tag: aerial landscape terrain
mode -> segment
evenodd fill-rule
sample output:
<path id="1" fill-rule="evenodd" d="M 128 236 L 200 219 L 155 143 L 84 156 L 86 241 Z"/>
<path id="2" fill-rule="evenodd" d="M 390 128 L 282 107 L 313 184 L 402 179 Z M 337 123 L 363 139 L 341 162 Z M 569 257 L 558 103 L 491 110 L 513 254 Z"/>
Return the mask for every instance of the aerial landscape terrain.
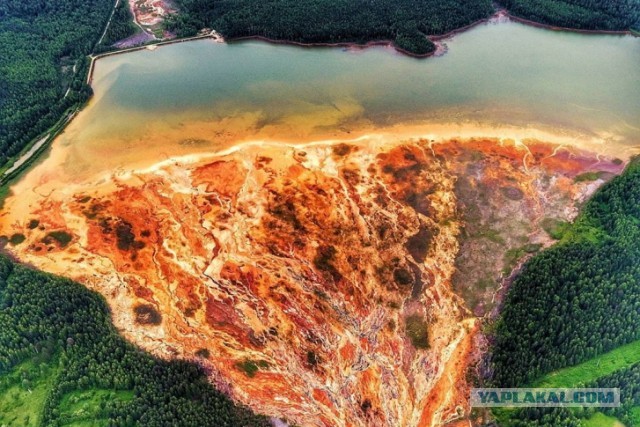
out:
<path id="1" fill-rule="evenodd" d="M 369 426 L 640 427 L 640 141 L 640 0 L 405 0 L 383 1 L 303 0 L 4 0 L 0 8 L 0 426 Z M 612 408 L 476 408 L 470 402 L 471 389 L 481 387 L 619 387 L 622 405 Z"/>

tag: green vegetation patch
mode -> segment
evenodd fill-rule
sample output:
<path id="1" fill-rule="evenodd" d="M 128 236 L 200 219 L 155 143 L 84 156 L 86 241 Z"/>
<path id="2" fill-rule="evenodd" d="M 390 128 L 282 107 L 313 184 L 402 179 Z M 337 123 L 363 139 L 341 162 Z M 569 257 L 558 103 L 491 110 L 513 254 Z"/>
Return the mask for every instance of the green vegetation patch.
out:
<path id="1" fill-rule="evenodd" d="M 426 320 L 422 317 L 418 315 L 412 315 L 407 317 L 406 322 L 406 333 L 410 340 L 413 346 L 417 349 L 429 349 L 429 343 L 428 324 Z"/>
<path id="2" fill-rule="evenodd" d="M 176 425 L 180 426 L 263 427 L 271 426 L 267 418 L 255 415 L 243 407 L 239 407 L 211 386 L 204 371 L 197 365 L 181 361 L 167 361 L 156 359 L 124 340 L 112 325 L 108 308 L 102 297 L 73 282 L 14 264 L 6 257 L 0 255 L 0 425 L 15 426 L 145 426 Z"/>
<path id="3" fill-rule="evenodd" d="M 73 240 L 73 236 L 69 233 L 65 231 L 60 230 L 58 231 L 53 231 L 48 233 L 43 240 L 44 244 L 49 244 L 53 240 L 58 243 L 60 247 L 65 247 Z"/>
<path id="4" fill-rule="evenodd" d="M 538 252 L 542 245 L 532 243 L 528 243 L 521 247 L 508 249 L 505 253 L 503 260 L 503 274 L 507 275 L 511 273 L 517 264 L 526 254 L 530 254 Z"/>
<path id="5" fill-rule="evenodd" d="M 640 340 L 620 347 L 582 363 L 574 366 L 561 369 L 550 373 L 533 382 L 535 387 L 569 387 L 591 383 L 599 378 L 613 373 L 621 369 L 640 362 Z"/>
<path id="6" fill-rule="evenodd" d="M 125 391 L 119 390 L 108 390 L 95 388 L 88 390 L 77 390 L 66 394 L 61 400 L 59 405 L 60 419 L 64 425 L 80 425 L 88 423 L 93 426 L 107 426 L 109 422 L 109 418 L 106 412 L 107 407 L 113 405 L 120 405 L 133 400 L 134 396 L 133 392 L 129 390 Z"/>
<path id="7" fill-rule="evenodd" d="M 582 420 L 582 427 L 625 427 L 620 421 L 613 417 L 604 414 L 600 412 L 596 412 L 589 418 Z"/>
<path id="8" fill-rule="evenodd" d="M 566 221 L 554 218 L 544 218 L 541 225 L 544 231 L 552 238 L 556 240 L 561 240 L 570 227 L 570 223 Z"/>
<path id="9" fill-rule="evenodd" d="M 630 409 L 630 417 L 631 425 L 634 426 L 640 426 L 640 406 L 636 406 Z"/>
<path id="10" fill-rule="evenodd" d="M 0 377 L 0 425 L 15 426 L 32 426 L 39 425 L 46 397 L 58 372 L 57 360 L 53 360 L 48 364 L 37 364 L 31 360 L 22 363 Z"/>
<path id="11" fill-rule="evenodd" d="M 577 175 L 574 179 L 575 182 L 585 182 L 594 181 L 600 178 L 602 174 L 601 172 L 591 171 L 587 172 Z"/>
<path id="12" fill-rule="evenodd" d="M 475 238 L 483 238 L 495 243 L 503 245 L 506 243 L 500 232 L 500 231 L 487 227 L 482 227 L 470 237 Z"/>
<path id="13" fill-rule="evenodd" d="M 18 245 L 24 242 L 26 239 L 25 235 L 21 233 L 15 233 L 17 234 L 13 234 L 9 239 L 9 243 L 12 245 Z"/>
<path id="14" fill-rule="evenodd" d="M 250 360 L 248 359 L 241 362 L 238 362 L 234 365 L 248 377 L 253 378 L 257 374 L 260 369 L 268 369 L 269 367 L 268 362 L 262 360 L 256 361 Z"/>

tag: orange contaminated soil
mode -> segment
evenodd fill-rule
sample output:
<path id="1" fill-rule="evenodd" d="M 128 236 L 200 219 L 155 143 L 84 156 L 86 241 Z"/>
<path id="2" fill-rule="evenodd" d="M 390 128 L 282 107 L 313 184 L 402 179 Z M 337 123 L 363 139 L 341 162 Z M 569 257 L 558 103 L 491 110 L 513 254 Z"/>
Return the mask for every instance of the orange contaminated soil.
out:
<path id="1" fill-rule="evenodd" d="M 474 361 L 472 350 L 473 336 L 479 333 L 479 323 L 472 319 L 464 325 L 471 331 L 464 335 L 455 349 L 445 368 L 447 375 L 443 375 L 424 399 L 422 415 L 418 424 L 419 427 L 426 427 L 444 425 L 450 425 L 455 422 L 464 419 L 468 409 L 467 399 L 471 392 L 471 385 L 466 380 L 465 376 L 470 363 Z"/>
<path id="2" fill-rule="evenodd" d="M 137 23 L 146 26 L 152 26 L 162 22 L 167 15 L 176 11 L 165 1 L 161 0 L 129 0 Z"/>
<path id="3" fill-rule="evenodd" d="M 176 13 L 175 8 L 167 0 L 128 0 L 131 11 L 134 17 L 135 24 L 139 26 L 144 31 L 151 34 L 156 30 L 160 30 L 164 20 L 169 14 Z M 172 36 L 165 31 L 163 31 L 165 37 Z"/>
<path id="4" fill-rule="evenodd" d="M 577 212 L 576 205 L 604 181 L 582 182 L 573 178 L 586 171 L 619 173 L 625 164 L 580 149 L 532 141 L 517 142 L 488 138 L 440 141 L 363 139 L 356 142 L 330 142 L 296 146 L 268 143 L 238 146 L 224 153 L 172 159 L 144 169 L 111 175 L 98 182 L 71 181 L 62 192 L 46 192 L 43 187 L 9 200 L 0 222 L 2 235 L 25 234 L 24 243 L 6 248 L 19 259 L 44 270 L 68 276 L 103 294 L 112 308 L 114 323 L 129 340 L 161 357 L 193 359 L 207 367 L 212 382 L 231 397 L 257 411 L 307 426 L 433 426 L 468 419 L 468 368 L 477 363 L 481 316 L 500 282 L 479 291 L 473 279 L 500 274 L 503 253 L 516 245 L 552 243 L 538 225 L 547 216 L 570 220 Z M 496 254 L 487 265 L 473 258 L 487 249 Z"/>

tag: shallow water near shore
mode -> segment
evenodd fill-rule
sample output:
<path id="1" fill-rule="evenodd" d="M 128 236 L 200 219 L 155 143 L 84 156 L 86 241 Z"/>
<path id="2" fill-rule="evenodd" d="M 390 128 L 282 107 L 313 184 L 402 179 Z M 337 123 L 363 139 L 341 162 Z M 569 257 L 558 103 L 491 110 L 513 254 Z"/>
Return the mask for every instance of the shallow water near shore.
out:
<path id="1" fill-rule="evenodd" d="M 297 143 L 330 139 L 347 140 L 380 132 L 404 136 L 470 136 L 539 137 L 538 130 L 564 136 L 564 142 L 601 144 L 597 151 L 624 156 L 634 152 L 640 137 L 640 39 L 629 36 L 586 35 L 549 31 L 512 22 L 495 22 L 481 25 L 445 41 L 449 51 L 442 57 L 419 59 L 404 56 L 387 47 L 371 47 L 364 49 L 306 48 L 249 41 L 226 44 L 203 40 L 112 56 L 97 61 L 93 82 L 95 97 L 54 143 L 50 158 L 30 173 L 55 168 L 73 180 L 97 173 L 148 165 L 171 157 L 220 150 L 245 141 L 278 141 Z"/>

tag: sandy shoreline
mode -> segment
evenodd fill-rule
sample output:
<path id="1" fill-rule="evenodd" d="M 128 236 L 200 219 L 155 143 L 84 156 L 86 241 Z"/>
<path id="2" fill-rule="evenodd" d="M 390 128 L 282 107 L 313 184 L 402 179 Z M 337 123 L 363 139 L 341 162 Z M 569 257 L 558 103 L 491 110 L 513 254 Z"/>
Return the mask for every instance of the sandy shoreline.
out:
<path id="1" fill-rule="evenodd" d="M 140 174 L 156 171 L 169 164 L 191 164 L 244 151 L 248 152 L 286 147 L 292 150 L 302 151 L 306 148 L 326 146 L 328 148 L 340 144 L 349 144 L 364 147 L 371 151 L 408 142 L 423 141 L 430 143 L 439 143 L 454 140 L 464 143 L 478 139 L 494 139 L 502 143 L 513 143 L 524 148 L 531 142 L 539 142 L 554 145 L 560 150 L 568 148 L 626 161 L 638 151 L 632 147 L 623 148 L 618 145 L 607 144 L 604 140 L 575 133 L 554 133 L 550 131 L 533 128 L 523 128 L 512 126 L 463 125 L 450 123 L 431 124 L 399 124 L 384 128 L 364 128 L 348 138 L 316 138 L 298 141 L 279 140 L 275 138 L 248 138 L 230 142 L 214 149 L 193 147 L 191 152 L 159 152 L 151 147 L 141 147 L 138 153 L 128 153 L 118 161 L 127 167 L 116 167 L 106 164 L 89 172 L 79 174 L 72 170 L 66 170 L 70 156 L 76 149 L 59 144 L 54 146 L 48 158 L 29 172 L 11 188 L 14 194 L 25 194 L 31 191 L 46 194 L 52 191 L 63 191 L 72 187 L 107 182 L 115 176 L 124 179 Z"/>
<path id="2" fill-rule="evenodd" d="M 526 151 L 528 144 L 540 143 L 555 146 L 555 152 L 566 150 L 588 153 L 611 158 L 617 158 L 626 163 L 633 154 L 630 150 L 624 153 L 619 150 L 608 151 L 603 143 L 596 140 L 578 140 L 576 136 L 554 134 L 546 131 L 530 129 L 508 128 L 504 129 L 476 126 L 459 127 L 450 125 L 431 126 L 428 131 L 423 128 L 408 128 L 403 131 L 394 126 L 395 130 L 388 130 L 384 132 L 363 134 L 351 139 L 335 139 L 319 140 L 296 143 L 270 140 L 257 140 L 241 142 L 217 151 L 209 151 L 168 158 L 146 167 L 136 168 L 120 173 L 121 179 L 128 179 L 138 174 L 154 173 L 171 164 L 199 164 L 223 157 L 243 152 L 267 151 L 284 147 L 301 152 L 306 149 L 322 147 L 329 149 L 337 145 L 344 144 L 357 146 L 372 152 L 381 151 L 390 147 L 409 143 L 426 142 L 430 145 L 457 141 L 462 144 L 485 139 L 495 140 L 499 145 L 512 143 Z M 111 172 L 101 175 L 98 181 L 107 181 L 114 176 Z"/>

